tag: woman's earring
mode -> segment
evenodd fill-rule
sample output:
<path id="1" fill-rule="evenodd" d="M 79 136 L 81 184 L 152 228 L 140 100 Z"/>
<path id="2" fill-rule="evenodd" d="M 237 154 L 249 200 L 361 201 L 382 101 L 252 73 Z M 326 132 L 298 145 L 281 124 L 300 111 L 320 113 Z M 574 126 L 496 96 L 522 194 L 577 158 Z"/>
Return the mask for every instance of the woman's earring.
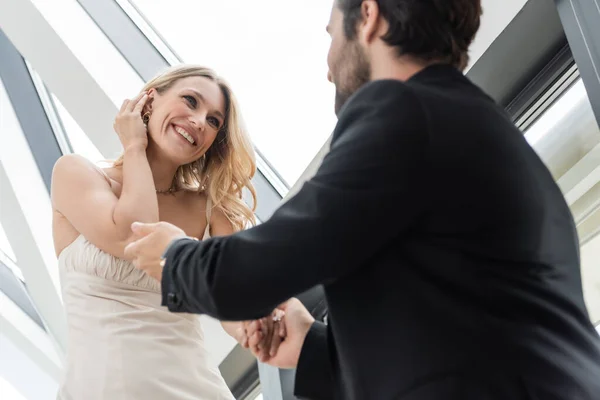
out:
<path id="1" fill-rule="evenodd" d="M 142 117 L 142 120 L 146 128 L 149 122 L 150 116 L 151 115 L 149 111 L 145 113 L 144 113 Z"/>

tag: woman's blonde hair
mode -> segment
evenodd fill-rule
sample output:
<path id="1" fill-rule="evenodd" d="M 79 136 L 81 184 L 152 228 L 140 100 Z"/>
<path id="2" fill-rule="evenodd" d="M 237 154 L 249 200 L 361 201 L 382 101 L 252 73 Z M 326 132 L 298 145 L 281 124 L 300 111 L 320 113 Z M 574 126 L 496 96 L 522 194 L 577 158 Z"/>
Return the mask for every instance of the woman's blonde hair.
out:
<path id="1" fill-rule="evenodd" d="M 242 119 L 237 101 L 229 85 L 211 69 L 195 65 L 179 65 L 168 69 L 147 82 L 142 91 L 154 89 L 160 94 L 168 90 L 178 80 L 189 77 L 203 77 L 215 82 L 220 88 L 225 99 L 225 120 L 214 141 L 203 157 L 193 162 L 179 167 L 176 173 L 173 184 L 176 189 L 206 193 L 207 198 L 211 201 L 213 207 L 221 210 L 233 225 L 235 231 L 241 230 L 255 223 L 254 211 L 256 207 L 256 193 L 251 181 L 256 171 L 255 153 Z M 252 198 L 252 208 L 248 207 L 243 198 L 243 188 L 247 188 Z M 115 168 L 123 165 L 123 155 L 114 162 Z"/>

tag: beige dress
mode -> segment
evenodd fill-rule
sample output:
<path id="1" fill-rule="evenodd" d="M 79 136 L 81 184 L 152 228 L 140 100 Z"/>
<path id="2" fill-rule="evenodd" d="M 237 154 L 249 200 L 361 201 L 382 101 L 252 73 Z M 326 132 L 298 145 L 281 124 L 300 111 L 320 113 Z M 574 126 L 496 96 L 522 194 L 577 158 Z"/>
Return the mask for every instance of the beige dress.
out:
<path id="1" fill-rule="evenodd" d="M 193 400 L 201 399 L 228 400 L 234 399 L 218 370 L 211 362 L 204 345 L 203 333 L 198 315 L 170 313 L 161 303 L 160 283 L 136 268 L 130 263 L 105 253 L 80 235 L 75 241 L 64 249 L 59 256 L 59 264 L 63 297 L 68 323 L 68 348 L 63 380 L 58 395 L 61 400 Z M 210 236 L 208 226 L 203 238 Z"/>

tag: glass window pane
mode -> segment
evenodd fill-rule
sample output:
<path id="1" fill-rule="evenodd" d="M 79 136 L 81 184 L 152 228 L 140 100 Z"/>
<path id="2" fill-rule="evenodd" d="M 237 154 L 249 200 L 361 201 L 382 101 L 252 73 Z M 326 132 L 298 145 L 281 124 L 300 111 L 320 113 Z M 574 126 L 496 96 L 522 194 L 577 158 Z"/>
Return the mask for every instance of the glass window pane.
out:
<path id="1" fill-rule="evenodd" d="M 331 133 L 336 121 L 333 108 L 334 88 L 326 79 L 327 71 L 326 57 L 330 39 L 325 30 L 331 8 L 331 1 L 309 0 L 298 2 L 275 0 L 245 1 L 221 0 L 217 1 L 177 0 L 166 2 L 151 0 L 133 0 L 135 4 L 165 40 L 185 62 L 202 64 L 212 68 L 230 82 L 241 104 L 243 114 L 254 143 L 269 162 L 288 183 L 294 183 Z"/>
<path id="2" fill-rule="evenodd" d="M 11 247 L 5 232 L 3 228 L 1 222 L 0 225 L 0 250 L 4 255 L 8 257 L 14 262 L 17 262 L 16 257 Z M 2 259 L 1 255 L 0 257 L 0 261 Z"/>
<path id="3" fill-rule="evenodd" d="M 582 80 L 579 79 L 526 131 L 525 136 L 549 168 L 555 179 L 559 179 L 600 143 L 600 131 Z"/>
<path id="4" fill-rule="evenodd" d="M 54 103 L 59 116 L 74 153 L 81 155 L 94 163 L 104 159 L 103 158 L 100 152 L 72 117 L 56 96 L 52 95 L 52 99 Z"/>
<path id="5" fill-rule="evenodd" d="M 141 79 L 107 38 L 76 0 L 31 0 L 55 31 L 116 105 L 120 107 L 123 100 L 137 94 L 144 84 Z"/>

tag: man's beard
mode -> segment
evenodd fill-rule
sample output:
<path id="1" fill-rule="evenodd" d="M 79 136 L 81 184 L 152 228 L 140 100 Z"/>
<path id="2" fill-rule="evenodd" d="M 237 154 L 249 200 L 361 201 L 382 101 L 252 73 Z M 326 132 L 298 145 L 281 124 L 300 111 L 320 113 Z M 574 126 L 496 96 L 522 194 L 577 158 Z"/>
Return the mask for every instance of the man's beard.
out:
<path id="1" fill-rule="evenodd" d="M 365 84 L 370 81 L 371 73 L 371 67 L 363 50 L 360 46 L 357 41 L 348 41 L 339 58 L 336 63 L 334 82 L 336 87 L 335 102 L 335 112 L 338 117 L 340 111 L 349 98 L 359 89 Z"/>

